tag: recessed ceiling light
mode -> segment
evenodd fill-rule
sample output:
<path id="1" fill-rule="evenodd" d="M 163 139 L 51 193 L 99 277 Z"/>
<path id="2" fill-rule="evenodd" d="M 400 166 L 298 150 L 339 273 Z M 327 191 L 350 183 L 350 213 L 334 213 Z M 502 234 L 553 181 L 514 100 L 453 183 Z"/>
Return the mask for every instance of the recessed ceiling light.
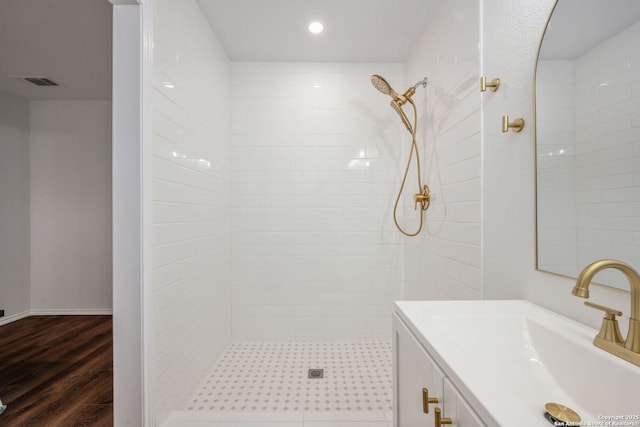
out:
<path id="1" fill-rule="evenodd" d="M 323 30 L 323 24 L 318 21 L 314 21 L 310 23 L 308 27 L 309 31 L 314 34 L 318 34 L 322 32 Z"/>

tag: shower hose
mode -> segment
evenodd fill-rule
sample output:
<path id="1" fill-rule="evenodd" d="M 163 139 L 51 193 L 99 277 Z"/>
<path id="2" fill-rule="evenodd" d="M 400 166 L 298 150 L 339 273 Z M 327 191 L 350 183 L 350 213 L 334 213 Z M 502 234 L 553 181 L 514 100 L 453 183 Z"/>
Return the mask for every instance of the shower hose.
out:
<path id="1" fill-rule="evenodd" d="M 428 206 L 429 202 L 427 201 L 424 208 L 421 203 L 418 229 L 413 233 L 405 231 L 399 223 L 397 217 L 397 212 L 402 193 L 403 193 L 411 163 L 414 155 L 415 155 L 417 168 L 418 193 L 422 194 L 423 185 L 421 179 L 421 169 L 420 158 L 416 139 L 417 125 L 417 109 L 412 99 L 408 97 L 407 101 L 412 105 L 414 116 L 413 126 L 409 125 L 407 128 L 412 137 L 411 148 L 402 180 L 401 185 L 396 198 L 393 211 L 393 217 L 395 225 L 402 234 L 411 237 L 418 235 L 421 231 L 423 226 L 423 212 Z"/>

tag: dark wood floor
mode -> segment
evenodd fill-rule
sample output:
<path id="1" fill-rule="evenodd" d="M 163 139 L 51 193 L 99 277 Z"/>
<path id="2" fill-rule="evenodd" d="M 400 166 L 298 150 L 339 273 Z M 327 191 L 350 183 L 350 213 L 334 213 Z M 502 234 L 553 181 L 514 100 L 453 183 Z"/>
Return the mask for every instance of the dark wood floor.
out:
<path id="1" fill-rule="evenodd" d="M 12 427 L 33 426 L 47 426 L 58 427 L 85 426 L 100 427 L 113 425 L 113 385 L 112 326 L 111 316 L 31 316 L 0 327 L 0 398 L 8 407 L 4 414 L 0 415 L 0 426 Z"/>

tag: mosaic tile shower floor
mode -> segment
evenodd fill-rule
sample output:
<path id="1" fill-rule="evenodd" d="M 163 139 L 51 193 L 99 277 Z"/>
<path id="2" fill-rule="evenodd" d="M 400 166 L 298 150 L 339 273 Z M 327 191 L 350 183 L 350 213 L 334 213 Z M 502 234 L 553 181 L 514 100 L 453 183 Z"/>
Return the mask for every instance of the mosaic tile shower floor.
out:
<path id="1" fill-rule="evenodd" d="M 390 411 L 392 407 L 392 346 L 390 340 L 346 340 L 342 341 L 248 342 L 232 343 L 216 362 L 188 409 L 192 411 L 236 411 L 243 412 L 276 411 Z M 308 371 L 315 368 L 324 369 L 324 378 L 308 379 Z"/>

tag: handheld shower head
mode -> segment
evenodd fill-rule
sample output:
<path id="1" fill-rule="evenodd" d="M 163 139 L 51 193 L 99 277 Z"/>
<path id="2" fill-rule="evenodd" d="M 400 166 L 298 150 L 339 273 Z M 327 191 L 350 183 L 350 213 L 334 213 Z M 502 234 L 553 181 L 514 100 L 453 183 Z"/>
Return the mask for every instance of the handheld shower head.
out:
<path id="1" fill-rule="evenodd" d="M 389 83 L 382 77 L 375 74 L 371 76 L 371 82 L 374 87 L 383 94 L 388 95 L 395 99 L 400 95 L 393 90 Z"/>
<path id="2" fill-rule="evenodd" d="M 390 85 L 383 77 L 375 74 L 371 76 L 371 81 L 374 87 L 383 94 L 388 95 L 392 97 L 391 105 L 400 117 L 403 123 L 409 132 L 413 134 L 413 129 L 408 119 L 402 109 L 402 107 L 415 93 L 417 87 L 424 83 L 426 86 L 426 77 L 424 81 L 418 83 L 414 86 L 409 88 L 402 96 L 392 89 Z"/>
<path id="3" fill-rule="evenodd" d="M 406 128 L 409 132 L 409 133 L 413 133 L 413 128 L 407 117 L 402 109 L 402 105 L 399 101 L 400 100 L 395 100 L 395 99 L 391 101 L 391 105 L 393 109 L 397 112 Z"/>
<path id="4" fill-rule="evenodd" d="M 405 104 L 409 98 L 410 98 L 415 94 L 416 90 L 419 86 L 426 87 L 428 81 L 426 77 L 422 80 L 418 82 L 413 86 L 407 89 L 405 93 L 401 95 L 394 90 L 390 85 L 382 76 L 373 74 L 371 77 L 371 82 L 374 87 L 383 94 L 391 96 L 395 102 L 401 106 Z"/>

